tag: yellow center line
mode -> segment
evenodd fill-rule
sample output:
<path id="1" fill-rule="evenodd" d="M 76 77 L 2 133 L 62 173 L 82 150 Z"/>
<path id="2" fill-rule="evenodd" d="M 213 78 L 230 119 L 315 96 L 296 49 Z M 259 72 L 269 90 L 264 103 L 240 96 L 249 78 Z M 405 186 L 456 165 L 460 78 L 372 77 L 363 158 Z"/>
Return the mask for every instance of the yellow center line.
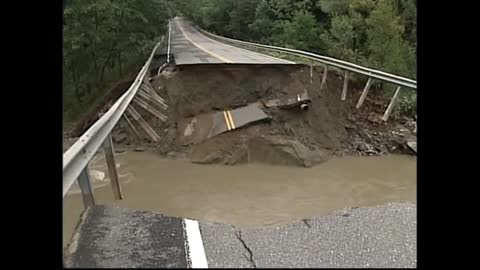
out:
<path id="1" fill-rule="evenodd" d="M 227 126 L 227 130 L 230 131 L 232 129 L 230 125 L 230 123 L 228 118 L 227 113 L 226 111 L 223 111 L 224 118 Z"/>
<path id="2" fill-rule="evenodd" d="M 235 129 L 235 126 L 231 112 L 232 111 L 227 111 L 227 115 L 229 118 L 231 127 L 233 128 L 231 129 Z"/>
<path id="3" fill-rule="evenodd" d="M 219 59 L 221 61 L 228 63 L 233 63 L 233 61 L 227 58 L 221 56 L 208 50 L 202 46 L 196 43 L 187 35 L 182 27 L 178 21 L 176 21 L 177 24 L 182 33 L 188 41 L 201 50 L 215 58 Z"/>

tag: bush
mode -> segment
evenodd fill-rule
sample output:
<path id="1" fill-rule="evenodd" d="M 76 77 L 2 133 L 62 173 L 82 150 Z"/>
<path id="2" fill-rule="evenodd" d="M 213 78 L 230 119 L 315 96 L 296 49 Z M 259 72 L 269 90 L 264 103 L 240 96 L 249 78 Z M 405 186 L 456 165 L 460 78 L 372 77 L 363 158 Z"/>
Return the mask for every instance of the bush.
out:
<path id="1" fill-rule="evenodd" d="M 404 92 L 402 95 L 402 91 L 398 98 L 397 103 L 394 108 L 391 115 L 392 118 L 397 119 L 403 116 L 410 117 L 414 117 L 417 113 L 416 92 L 415 92 L 411 90 L 404 90 Z"/>

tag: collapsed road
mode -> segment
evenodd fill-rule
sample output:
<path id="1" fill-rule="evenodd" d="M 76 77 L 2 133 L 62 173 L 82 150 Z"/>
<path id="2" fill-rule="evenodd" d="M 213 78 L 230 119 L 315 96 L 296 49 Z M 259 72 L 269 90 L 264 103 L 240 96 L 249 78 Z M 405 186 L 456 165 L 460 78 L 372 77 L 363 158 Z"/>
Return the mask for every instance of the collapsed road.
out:
<path id="1" fill-rule="evenodd" d="M 113 203 L 126 208 L 94 207 L 85 213 L 65 251 L 66 267 L 192 267 L 192 260 L 200 260 L 202 267 L 275 267 L 416 267 L 416 190 L 412 182 L 412 163 L 392 166 L 387 172 L 393 177 L 402 170 L 408 170 L 408 177 L 399 177 L 399 182 L 387 182 L 387 176 L 366 175 L 364 182 L 357 177 L 347 177 L 348 181 L 331 172 L 318 172 L 301 176 L 302 167 L 324 166 L 334 157 L 344 155 L 354 135 L 365 139 L 353 148 L 363 145 L 367 151 L 389 152 L 391 145 L 381 146 L 374 137 L 359 128 L 360 121 L 351 120 L 351 104 L 340 100 L 341 80 L 332 75 L 320 92 L 322 68 L 305 66 L 227 45 L 207 38 L 180 18 L 172 21 L 172 51 L 175 64 L 156 74 L 154 67 L 148 88 L 141 90 L 143 101 L 137 101 L 135 110 L 116 127 L 113 138 L 118 148 L 126 149 L 117 154 L 130 155 L 128 149 L 142 147 L 164 158 L 205 164 L 238 165 L 239 170 L 208 182 L 209 175 L 197 167 L 174 167 L 175 162 L 164 165 L 152 158 L 138 162 L 123 182 L 128 200 Z M 198 219 L 200 234 L 192 240 L 186 227 L 189 218 Z M 253 219 L 246 218 L 257 204 L 280 205 L 257 211 Z M 257 190 L 275 190 L 266 203 Z M 412 136 L 415 126 L 399 126 L 405 136 Z M 314 203 L 314 197 L 336 198 L 343 203 L 332 203 L 328 200 Z M 256 163 L 282 166 L 251 168 L 241 166 Z M 245 220 L 261 226 L 238 226 L 234 220 Z M 152 179 L 142 185 L 138 178 L 147 171 Z M 144 208 L 146 201 L 151 201 L 153 212 L 134 210 Z M 253 182 L 238 189 L 253 170 Z M 275 216 L 271 223 L 260 222 L 262 216 Z M 328 204 L 327 213 L 311 210 Z M 106 182 L 105 169 L 95 176 Z M 274 173 L 276 167 L 291 169 Z M 358 96 L 358 92 L 350 91 L 349 98 Z M 366 202 L 363 198 L 382 198 Z M 322 193 L 330 185 L 332 192 Z M 77 195 L 69 195 L 76 200 L 81 198 Z M 156 201 L 167 197 L 169 201 Z M 106 204 L 113 204 L 108 200 L 102 200 Z M 306 207 L 312 212 L 302 212 Z"/>
<path id="2" fill-rule="evenodd" d="M 253 162 L 310 167 L 325 161 L 332 157 L 346 154 L 379 155 L 390 153 L 412 153 L 412 149 L 406 143 L 415 139 L 416 124 L 406 123 L 401 125 L 393 121 L 386 123 L 376 121 L 384 107 L 379 106 L 373 107 L 366 102 L 364 110 L 352 109 L 361 91 L 349 91 L 347 101 L 341 101 L 342 77 L 330 76 L 322 90 L 323 67 L 311 67 L 279 59 L 227 45 L 206 37 L 185 21 L 177 18 L 171 24 L 172 48 L 174 65 L 157 74 L 160 65 L 152 68 L 151 87 L 169 105 L 165 112 L 169 119 L 161 119 L 140 108 L 148 125 L 153 128 L 146 130 L 132 130 L 132 124 L 120 122 L 113 135 L 114 142 L 126 145 L 140 145 L 151 149 L 166 157 L 188 157 L 192 162 L 205 164 L 216 163 L 232 165 Z M 352 83 L 351 88 L 360 88 Z M 365 110 L 368 117 L 362 117 Z M 377 97 L 373 91 L 371 98 Z"/>

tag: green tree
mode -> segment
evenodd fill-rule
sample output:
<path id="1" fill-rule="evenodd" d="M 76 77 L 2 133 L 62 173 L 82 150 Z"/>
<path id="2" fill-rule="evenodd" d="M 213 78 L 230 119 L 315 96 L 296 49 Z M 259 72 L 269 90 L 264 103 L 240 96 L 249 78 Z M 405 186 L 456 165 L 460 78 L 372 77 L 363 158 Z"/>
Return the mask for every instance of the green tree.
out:
<path id="1" fill-rule="evenodd" d="M 260 42 L 269 43 L 273 43 L 273 39 L 272 37 L 274 33 L 280 29 L 275 21 L 275 16 L 274 11 L 271 7 L 267 0 L 261 0 L 257 7 L 256 7 L 254 20 L 249 26 L 255 36 Z"/>
<path id="2" fill-rule="evenodd" d="M 412 75 L 412 70 L 408 66 L 408 59 L 411 58 L 410 50 L 406 41 L 402 38 L 404 31 L 404 27 L 400 22 L 400 18 L 395 13 L 394 7 L 391 0 L 379 0 L 367 21 L 367 35 L 368 37 L 367 44 L 369 55 L 369 63 L 374 67 L 385 70 L 389 72 L 406 76 Z"/>
<path id="3" fill-rule="evenodd" d="M 230 11 L 229 16 L 230 18 L 225 30 L 232 36 L 245 40 L 250 40 L 252 35 L 252 31 L 249 27 L 250 24 L 252 24 L 255 18 L 255 10 L 259 0 L 235 0 L 233 3 L 233 9 Z"/>
<path id="4" fill-rule="evenodd" d="M 85 112 L 101 98 L 112 85 L 137 69 L 142 63 L 158 37 L 166 28 L 166 22 L 168 18 L 168 6 L 165 0 L 146 0 L 142 1 L 112 0 L 71 0 L 64 6 L 63 45 L 63 85 L 64 117 L 65 121 L 75 120 L 80 114 Z"/>
<path id="5" fill-rule="evenodd" d="M 330 56 L 360 64 L 365 64 L 367 52 L 366 44 L 367 36 L 367 27 L 366 20 L 369 14 L 369 8 L 372 8 L 373 1 L 355 0 L 353 1 L 340 1 L 334 5 L 332 1 L 324 1 L 324 5 L 328 5 L 322 8 L 329 10 L 331 17 L 329 30 L 322 34 L 322 40 L 324 40 L 327 45 L 328 50 L 327 51 Z"/>
<path id="6" fill-rule="evenodd" d="M 227 35 L 226 26 L 230 23 L 230 18 L 229 11 L 233 9 L 233 0 L 202 0 L 198 2 L 203 4 L 199 9 L 199 15 L 193 18 L 197 22 L 201 22 L 201 26 L 202 26 L 216 33 L 223 35 Z"/>
<path id="7" fill-rule="evenodd" d="M 319 29 L 316 21 L 314 16 L 310 12 L 301 10 L 297 12 L 293 18 L 291 22 L 286 22 L 284 25 L 284 30 L 283 41 L 286 46 L 295 48 L 303 50 L 313 50 L 313 51 L 322 49 L 322 45 L 320 40 Z"/>
<path id="8" fill-rule="evenodd" d="M 414 0 L 402 0 L 402 10 L 400 14 L 401 16 L 402 21 L 405 26 L 405 39 L 407 39 L 412 47 L 416 47 L 416 38 L 417 18 L 417 14 L 416 1 Z"/>
<path id="9" fill-rule="evenodd" d="M 319 6 L 323 12 L 330 14 L 340 14 L 338 15 L 345 14 L 347 11 L 351 0 L 320 0 L 317 2 L 317 6 Z"/>
<path id="10" fill-rule="evenodd" d="M 355 61 L 354 40 L 355 36 L 354 27 L 349 16 L 344 15 L 333 17 L 331 22 L 330 35 L 327 34 L 322 37 L 327 40 L 329 54 L 339 58 L 343 60 L 350 61 Z"/>

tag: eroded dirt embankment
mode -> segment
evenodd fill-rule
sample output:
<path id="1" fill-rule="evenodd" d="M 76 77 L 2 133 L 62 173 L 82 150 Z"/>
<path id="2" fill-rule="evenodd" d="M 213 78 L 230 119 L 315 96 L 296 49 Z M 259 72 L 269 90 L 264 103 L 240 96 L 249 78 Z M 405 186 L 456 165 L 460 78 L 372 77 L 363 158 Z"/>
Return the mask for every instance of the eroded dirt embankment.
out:
<path id="1" fill-rule="evenodd" d="M 196 163 L 211 163 L 232 164 L 254 162 L 288 165 L 310 166 L 326 160 L 331 156 L 345 154 L 378 155 L 393 151 L 409 151 L 402 148 L 403 141 L 410 135 L 409 128 L 392 121 L 386 124 L 376 121 L 374 116 L 382 113 L 388 102 L 378 107 L 372 108 L 371 103 L 379 95 L 372 89 L 363 109 L 357 110 L 353 108 L 361 92 L 360 87 L 350 86 L 347 101 L 340 101 L 343 79 L 330 72 L 325 88 L 320 90 L 322 67 L 315 68 L 311 80 L 309 67 L 300 65 L 196 65 L 186 66 L 165 72 L 152 80 L 151 84 L 157 93 L 164 98 L 169 107 L 164 113 L 168 116 L 168 120 L 163 122 L 141 108 L 137 109 L 163 140 L 153 144 L 139 128 L 142 138 L 138 138 L 125 123 L 120 123 L 114 132 L 114 141 L 120 144 L 155 148 L 160 154 L 170 157 L 185 157 Z M 289 109 L 281 109 L 277 107 L 261 108 L 265 113 L 271 117 L 270 121 L 257 123 L 218 135 L 197 144 L 182 145 L 179 140 L 178 123 L 199 114 L 234 109 L 261 100 L 268 100 L 300 94 L 306 90 L 311 100 L 308 112 L 296 107 Z M 404 132 L 403 137 L 391 132 L 400 129 Z"/>

